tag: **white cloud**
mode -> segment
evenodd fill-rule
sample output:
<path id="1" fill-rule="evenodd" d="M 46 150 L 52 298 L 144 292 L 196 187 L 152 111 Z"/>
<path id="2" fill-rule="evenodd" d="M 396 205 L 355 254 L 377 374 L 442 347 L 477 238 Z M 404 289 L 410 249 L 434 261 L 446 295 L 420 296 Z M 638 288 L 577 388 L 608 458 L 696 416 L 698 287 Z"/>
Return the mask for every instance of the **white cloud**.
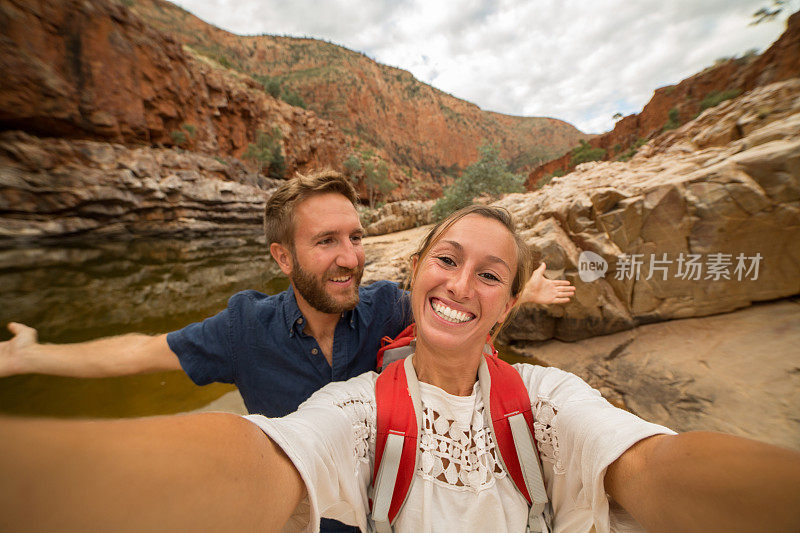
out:
<path id="1" fill-rule="evenodd" d="M 660 0 L 596 0 L 592 3 L 575 0 L 503 0 L 431 1 L 295 0 L 183 0 L 179 4 L 210 23 L 239 34 L 284 34 L 322 38 L 362 52 L 383 63 L 409 70 L 419 79 L 488 110 L 517 115 L 549 116 L 566 120 L 586 132 L 599 133 L 613 128 L 612 114 L 639 112 L 657 87 L 675 83 L 713 63 L 716 58 L 744 53 L 749 48 L 764 49 L 782 33 L 785 19 L 749 27 L 751 14 L 769 2 L 765 0 L 675 0 L 665 3 Z"/>

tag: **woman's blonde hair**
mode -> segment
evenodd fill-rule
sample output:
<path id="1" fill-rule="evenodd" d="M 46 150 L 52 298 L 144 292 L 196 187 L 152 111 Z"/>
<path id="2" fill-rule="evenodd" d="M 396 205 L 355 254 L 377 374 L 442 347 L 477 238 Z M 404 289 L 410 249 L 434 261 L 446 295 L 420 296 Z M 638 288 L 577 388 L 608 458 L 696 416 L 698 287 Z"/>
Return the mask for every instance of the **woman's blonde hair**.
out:
<path id="1" fill-rule="evenodd" d="M 438 241 L 445 232 L 457 222 L 468 215 L 477 215 L 500 222 L 509 232 L 513 237 L 517 251 L 517 268 L 511 286 L 511 297 L 518 297 L 533 272 L 533 255 L 528 247 L 516 230 L 516 224 L 512 215 L 505 209 L 500 207 L 480 205 L 470 205 L 453 213 L 435 225 L 428 233 L 417 250 L 412 254 L 412 258 L 416 257 L 418 266 L 425 258 L 431 249 Z M 415 269 L 406 284 L 406 290 L 411 290 L 416 276 Z M 507 323 L 516 311 L 516 303 L 503 324 Z M 496 328 L 492 335 L 492 341 L 496 338 L 502 328 Z"/>

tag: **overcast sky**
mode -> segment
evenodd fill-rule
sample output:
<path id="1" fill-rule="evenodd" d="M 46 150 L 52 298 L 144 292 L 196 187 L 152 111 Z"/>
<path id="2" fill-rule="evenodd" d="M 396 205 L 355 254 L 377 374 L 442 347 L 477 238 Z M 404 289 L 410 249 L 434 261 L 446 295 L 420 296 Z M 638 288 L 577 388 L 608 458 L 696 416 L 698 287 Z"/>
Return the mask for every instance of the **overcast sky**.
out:
<path id="1" fill-rule="evenodd" d="M 617 112 L 628 114 L 640 111 L 658 87 L 674 84 L 725 56 L 741 55 L 751 48 L 766 49 L 784 30 L 786 16 L 757 26 L 749 26 L 752 13 L 772 0 L 498 0 L 441 1 L 437 0 L 182 0 L 176 3 L 214 25 L 238 34 L 264 33 L 322 38 L 364 53 L 382 63 L 406 69 L 418 79 L 485 109 L 515 115 L 554 117 L 568 121 L 586 133 L 602 133 L 613 128 L 612 116 Z"/>

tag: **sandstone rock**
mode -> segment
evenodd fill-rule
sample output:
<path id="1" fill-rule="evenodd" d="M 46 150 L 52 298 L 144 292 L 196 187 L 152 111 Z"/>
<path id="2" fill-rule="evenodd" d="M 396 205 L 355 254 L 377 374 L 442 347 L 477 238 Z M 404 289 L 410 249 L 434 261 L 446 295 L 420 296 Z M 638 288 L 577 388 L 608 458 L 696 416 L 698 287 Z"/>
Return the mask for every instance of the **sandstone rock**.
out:
<path id="1" fill-rule="evenodd" d="M 0 133 L 0 237 L 0 242 L 59 237 L 84 234 L 111 236 L 151 235 L 260 234 L 264 205 L 268 192 L 249 183 L 250 177 L 243 167 L 227 168 L 207 156 L 167 149 L 131 148 L 123 145 L 98 142 L 42 139 L 14 131 Z M 263 180 L 265 186 L 273 185 L 272 180 Z M 228 181 L 231 177 L 244 182 Z"/>
<path id="2" fill-rule="evenodd" d="M 431 211 L 435 201 L 429 201 L 401 201 L 388 203 L 371 213 L 363 213 L 362 218 L 366 223 L 366 231 L 368 235 L 381 235 L 401 231 L 432 223 Z"/>
<path id="3" fill-rule="evenodd" d="M 552 309 L 523 309 L 503 336 L 506 341 L 554 338 L 570 340 L 623 330 L 638 324 L 731 311 L 758 302 L 800 293 L 800 88 L 800 78 L 757 89 L 724 106 L 715 107 L 668 136 L 661 137 L 629 163 L 598 162 L 579 166 L 573 173 L 555 180 L 538 192 L 510 195 L 497 203 L 516 214 L 527 243 L 542 256 L 553 276 L 563 275 L 578 288 L 572 303 Z M 604 278 L 584 283 L 579 276 L 579 255 L 585 250 L 601 255 L 609 265 Z M 747 117 L 749 134 L 732 139 L 718 137 L 719 124 L 735 125 L 742 116 Z M 685 261 L 697 254 L 702 272 L 689 271 Z M 638 278 L 634 274 L 631 261 L 640 262 Z M 771 113 L 754 114 L 756 109 L 769 107 Z M 697 138 L 718 140 L 698 142 Z"/>
<path id="4" fill-rule="evenodd" d="M 665 425 L 677 431 L 712 430 L 727 432 L 800 450 L 800 422 L 796 415 L 800 399 L 800 352 L 796 348 L 800 340 L 800 301 L 782 300 L 726 314 L 641 326 L 633 330 L 569 343 L 554 341 L 536 344 L 516 344 L 513 351 L 533 358 L 534 362 L 550 365 L 575 373 L 596 388 L 610 401 L 650 421 Z"/>
<path id="5" fill-rule="evenodd" d="M 121 3 L 99 0 L 71 0 L 55 3 L 11 0 L 0 6 L 4 40 L 0 41 L 0 65 L 5 75 L 0 78 L 0 118 L 7 129 L 18 129 L 34 135 L 143 145 L 174 145 L 171 132 L 194 128 L 185 146 L 206 155 L 241 157 L 258 130 L 281 129 L 288 176 L 299 170 L 328 166 L 340 168 L 347 151 L 344 134 L 329 121 L 320 119 L 313 114 L 270 97 L 248 77 L 223 69 L 142 21 Z"/>

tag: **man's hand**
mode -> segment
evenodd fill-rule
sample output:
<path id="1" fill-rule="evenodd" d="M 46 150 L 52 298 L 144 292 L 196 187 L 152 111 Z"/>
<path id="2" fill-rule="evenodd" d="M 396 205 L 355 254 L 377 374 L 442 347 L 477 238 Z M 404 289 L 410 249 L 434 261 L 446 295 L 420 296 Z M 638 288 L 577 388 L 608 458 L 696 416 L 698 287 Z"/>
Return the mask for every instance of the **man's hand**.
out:
<path id="1" fill-rule="evenodd" d="M 0 343 L 0 377 L 29 373 L 35 373 L 84 378 L 96 378 L 120 376 L 160 371 L 181 370 L 181 366 L 175 353 L 169 347 L 165 334 L 153 336 L 134 333 L 70 344 L 39 344 L 36 329 L 17 323 L 8 323 L 8 329 L 15 335 L 12 339 Z"/>
<path id="2" fill-rule="evenodd" d="M 7 326 L 8 330 L 14 335 L 9 341 L 0 342 L 0 377 L 5 377 L 24 372 L 24 366 L 23 364 L 24 354 L 37 346 L 38 342 L 37 330 L 19 323 L 10 322 Z"/>
<path id="3" fill-rule="evenodd" d="M 545 304 L 559 304 L 568 303 L 570 299 L 574 294 L 576 289 L 568 280 L 551 280 L 544 277 L 544 273 L 546 269 L 545 263 L 542 263 L 533 273 L 531 277 L 526 284 L 520 296 L 519 302 L 522 304 L 528 303 Z"/>

